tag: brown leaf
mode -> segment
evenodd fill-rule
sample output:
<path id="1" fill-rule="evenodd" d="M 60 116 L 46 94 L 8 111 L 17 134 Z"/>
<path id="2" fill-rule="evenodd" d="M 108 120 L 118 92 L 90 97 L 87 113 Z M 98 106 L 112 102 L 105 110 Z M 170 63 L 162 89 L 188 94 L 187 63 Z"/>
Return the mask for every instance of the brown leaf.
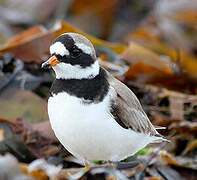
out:
<path id="1" fill-rule="evenodd" d="M 145 179 L 150 180 L 164 180 L 158 177 L 148 177 Z"/>
<path id="2" fill-rule="evenodd" d="M 50 139 L 54 141 L 55 143 L 55 141 L 59 142 L 58 141 L 52 129 L 49 121 L 45 121 L 45 122 L 36 123 L 32 124 L 32 126 L 33 130 L 38 132 L 44 137 L 48 139 Z"/>
<path id="3" fill-rule="evenodd" d="M 39 27 L 28 30 L 26 31 L 28 32 L 23 32 L 22 35 L 20 35 L 14 38 L 8 45 L 1 48 L 0 51 L 0 55 L 2 55 L 6 53 L 11 53 L 15 56 L 13 57 L 19 58 L 25 61 L 26 62 L 30 62 L 35 61 L 33 62 L 41 63 L 42 61 L 43 60 L 47 58 L 49 53 L 49 47 L 52 41 L 55 37 L 54 31 L 51 31 L 47 32 L 44 28 L 39 26 Z M 33 31 L 34 29 L 35 31 L 32 36 L 29 33 Z"/>
<path id="4" fill-rule="evenodd" d="M 190 54 L 189 54 L 181 49 L 179 49 L 180 57 L 180 61 L 181 67 L 183 72 L 184 71 L 192 78 L 197 78 L 197 73 L 195 69 L 196 69 L 197 65 L 197 58 Z M 177 58 L 178 54 L 177 49 L 167 44 L 165 44 L 161 42 L 156 42 L 148 45 L 147 43 L 145 47 L 152 49 L 154 51 L 159 52 L 157 53 L 162 54 L 171 58 L 171 60 L 177 63 Z"/>
<path id="5" fill-rule="evenodd" d="M 149 113 L 149 115 L 155 125 L 162 126 L 166 127 L 167 126 L 174 122 L 177 123 L 184 121 L 187 119 L 191 121 L 196 121 L 196 115 L 195 117 L 196 109 L 195 109 L 197 102 L 197 96 L 195 95 L 189 95 L 187 94 L 169 90 L 165 88 L 161 88 L 157 86 L 153 85 L 148 85 L 138 84 L 132 81 L 127 81 L 126 83 L 137 95 L 139 94 L 142 98 L 140 99 L 143 104 L 145 108 Z"/>
<path id="6" fill-rule="evenodd" d="M 44 60 L 46 60 L 49 55 L 49 48 L 51 43 L 55 38 L 64 33 L 69 32 L 74 32 L 79 33 L 86 36 L 86 37 L 90 39 L 94 45 L 101 45 L 106 46 L 110 48 L 118 53 L 122 53 L 126 48 L 126 46 L 119 44 L 113 44 L 96 38 L 92 36 L 90 36 L 82 32 L 69 24 L 65 22 L 60 22 L 57 26 L 57 27 L 58 28 L 47 31 L 41 26 L 37 26 L 26 31 L 16 37 L 15 37 L 6 45 L 0 49 L 0 55 L 2 55 L 6 53 L 11 53 L 15 56 L 13 57 L 19 58 L 25 61 L 26 62 L 35 62 L 40 63 Z"/>
<path id="7" fill-rule="evenodd" d="M 167 164 L 178 166 L 182 166 L 176 161 L 177 160 L 173 158 L 173 156 L 165 151 L 161 151 L 160 153 L 161 157 L 167 161 L 169 163 Z"/>
<path id="8" fill-rule="evenodd" d="M 192 9 L 188 10 L 182 10 L 181 12 L 173 14 L 171 17 L 173 19 L 181 23 L 187 24 L 192 26 L 196 27 L 197 14 L 196 9 Z"/>
<path id="9" fill-rule="evenodd" d="M 3 153 L 8 152 L 13 154 L 18 159 L 23 162 L 28 162 L 32 161 L 35 157 L 34 154 L 31 153 L 24 142 L 13 130 L 14 129 L 16 129 L 16 126 L 12 124 L 8 124 L 10 123 L 3 121 L 5 122 L 0 122 L 0 128 L 1 130 L 2 128 L 4 137 L 2 141 L 0 141 L 0 152 Z"/>
<path id="10" fill-rule="evenodd" d="M 174 66 L 174 63 L 172 63 L 168 60 L 165 60 L 163 59 L 158 55 L 152 51 L 137 44 L 132 42 L 129 46 L 127 50 L 123 53 L 122 57 L 125 61 L 131 65 L 133 65 L 139 62 L 143 63 L 144 64 L 152 67 L 169 74 L 173 74 L 171 67 Z"/>
<path id="11" fill-rule="evenodd" d="M 187 75 L 188 74 L 177 75 L 167 71 L 165 69 L 163 70 L 158 69 L 153 66 L 144 64 L 140 61 L 138 62 L 129 68 L 129 69 L 125 74 L 125 78 L 130 80 L 135 81 L 139 83 L 147 84 L 151 84 L 156 85 L 160 87 L 168 88 L 168 89 L 191 94 L 196 94 L 197 90 L 197 83 L 189 78 Z"/>
<path id="12" fill-rule="evenodd" d="M 142 83 L 149 83 L 153 81 L 156 81 L 155 78 L 161 79 L 164 78 L 171 78 L 174 76 L 170 73 L 168 73 L 166 72 L 149 65 L 147 65 L 140 61 L 139 61 L 132 66 L 129 69 L 125 74 L 126 79 L 135 80 Z"/>
<path id="13" fill-rule="evenodd" d="M 179 167 L 189 168 L 192 169 L 197 170 L 196 156 L 192 157 L 178 156 L 174 157 L 170 154 L 165 151 L 161 151 L 163 152 L 160 152 L 161 157 L 165 160 L 166 160 L 168 164 Z"/>
<path id="14" fill-rule="evenodd" d="M 116 53 L 121 54 L 127 49 L 127 46 L 117 43 L 110 43 L 106 41 L 102 40 L 87 34 L 72 26 L 66 22 L 60 22 L 60 28 L 57 29 L 56 33 L 56 37 L 57 37 L 62 34 L 68 32 L 73 32 L 81 34 L 88 38 L 93 44 L 93 45 L 104 46 L 105 46 L 111 49 L 116 52 Z"/>
<path id="15" fill-rule="evenodd" d="M 193 122 L 185 121 L 184 122 L 176 123 L 171 124 L 169 127 L 170 130 L 176 130 L 179 134 L 183 134 L 184 136 L 187 135 L 193 136 L 197 137 L 197 122 Z"/>
<path id="16" fill-rule="evenodd" d="M 33 37 L 41 33 L 46 32 L 46 28 L 45 30 L 44 27 L 40 26 L 35 26 L 21 33 L 13 38 L 5 45 L 6 47 L 11 46 L 18 45 L 18 44 L 28 40 L 29 39 L 35 38 Z"/>
<path id="17" fill-rule="evenodd" d="M 0 122 L 6 122 L 12 125 L 16 125 L 14 121 L 4 118 L 0 117 Z"/>
<path id="18" fill-rule="evenodd" d="M 38 127 L 39 123 L 32 124 L 28 123 L 22 119 L 16 119 L 15 122 L 14 130 L 16 134 L 20 136 L 21 139 L 31 152 L 38 158 L 47 157 L 51 155 L 53 155 L 57 153 L 58 149 L 57 147 L 59 142 L 55 136 L 50 126 L 48 120 L 47 123 L 46 122 L 40 123 L 40 128 Z M 44 131 L 46 132 L 41 132 Z"/>
<path id="19" fill-rule="evenodd" d="M 43 156 L 46 158 L 49 158 L 50 156 L 54 156 L 58 151 L 59 150 L 57 146 L 55 145 L 50 145 L 43 147 L 41 151 L 43 152 L 42 155 Z"/>
<path id="20" fill-rule="evenodd" d="M 184 105 L 187 103 L 191 103 L 191 108 L 195 106 L 197 102 L 197 96 L 193 95 L 190 95 L 173 91 L 170 91 L 166 89 L 162 89 L 164 90 L 159 93 L 159 98 L 161 98 L 168 97 L 169 101 L 169 109 L 171 116 L 172 119 L 178 119 L 183 121 L 185 119 L 184 116 L 187 112 L 188 111 L 184 110 Z"/>
<path id="21" fill-rule="evenodd" d="M 197 58 L 191 53 L 190 52 L 192 48 L 190 47 L 188 50 L 188 46 L 186 40 L 182 43 L 184 47 L 179 47 L 179 43 L 175 46 L 164 41 L 165 38 L 169 40 L 170 41 L 172 36 L 168 35 L 164 35 L 162 30 L 158 27 L 155 25 L 158 23 L 150 21 L 151 16 L 144 24 L 133 32 L 129 33 L 129 34 L 126 38 L 126 42 L 128 43 L 133 42 L 131 43 L 136 42 L 148 49 L 158 54 L 158 55 L 162 55 L 166 57 L 172 61 L 173 62 L 181 64 L 181 67 L 182 71 L 186 72 L 189 77 L 197 79 L 197 70 L 196 72 L 197 64 Z M 179 56 L 180 63 L 176 61 L 178 57 Z M 194 39 L 195 41 L 195 38 L 191 38 L 190 40 L 189 38 L 189 42 Z M 157 17 L 151 17 L 156 19 L 157 22 Z M 158 20 L 160 24 L 160 19 L 158 19 Z M 178 48 L 179 52 L 176 52 Z M 174 32 L 177 33 L 179 32 Z"/>
<path id="22" fill-rule="evenodd" d="M 196 139 L 191 141 L 187 144 L 187 145 L 182 154 L 183 155 L 187 154 L 188 152 L 192 151 L 197 148 L 197 140 Z"/>

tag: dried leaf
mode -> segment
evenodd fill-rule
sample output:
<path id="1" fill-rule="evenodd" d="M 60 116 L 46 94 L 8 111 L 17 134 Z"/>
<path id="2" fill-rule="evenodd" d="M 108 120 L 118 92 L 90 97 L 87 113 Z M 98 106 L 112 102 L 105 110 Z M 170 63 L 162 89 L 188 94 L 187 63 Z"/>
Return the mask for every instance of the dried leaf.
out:
<path id="1" fill-rule="evenodd" d="M 0 142 L 4 140 L 4 130 L 2 129 L 0 129 Z"/>
<path id="2" fill-rule="evenodd" d="M 182 120 L 186 120 L 185 119 L 184 115 L 188 113 L 186 112 L 188 111 L 184 110 L 184 105 L 187 103 L 191 103 L 191 107 L 194 107 L 196 105 L 197 101 L 197 96 L 193 95 L 190 95 L 173 91 L 170 91 L 166 89 L 165 89 L 160 93 L 159 94 L 159 98 L 169 97 L 169 109 L 171 116 L 172 119 L 178 119 L 184 121 Z"/>
<path id="3" fill-rule="evenodd" d="M 191 141 L 187 144 L 187 145 L 182 154 L 183 155 L 187 154 L 188 152 L 192 151 L 197 148 L 197 140 L 196 139 Z"/>
<path id="4" fill-rule="evenodd" d="M 68 168 L 66 169 L 62 169 L 59 174 L 58 177 L 60 179 L 64 179 L 65 178 L 66 179 L 70 177 L 72 177 L 81 172 L 81 175 L 85 174 L 82 172 L 83 168 Z"/>
<path id="5" fill-rule="evenodd" d="M 161 151 L 160 153 L 161 157 L 167 161 L 170 165 L 181 166 L 176 160 L 176 159 L 173 158 L 171 154 L 170 154 L 165 151 Z"/>
<path id="6" fill-rule="evenodd" d="M 196 155 L 195 157 L 190 157 L 180 156 L 174 157 L 170 154 L 165 151 L 162 151 L 160 154 L 162 158 L 168 162 L 168 164 L 173 165 L 179 167 L 189 168 L 192 169 L 197 170 L 197 162 L 196 157 L 197 159 Z"/>
<path id="7" fill-rule="evenodd" d="M 197 78 L 197 73 L 195 69 L 197 68 L 197 58 L 193 55 L 192 54 L 187 52 L 188 48 L 187 47 L 185 51 L 183 48 L 178 48 L 180 52 L 177 52 L 177 47 L 179 47 L 179 45 L 173 47 L 172 45 L 162 41 L 162 37 L 159 37 L 163 35 L 159 28 L 154 26 L 154 23 L 150 22 L 147 22 L 141 27 L 135 31 L 130 33 L 126 38 L 128 43 L 133 42 L 137 42 L 141 45 L 148 49 L 153 51 L 159 55 L 165 56 L 173 62 L 181 64 L 182 71 L 186 72 L 191 78 Z M 180 63 L 178 62 L 177 61 L 177 57 L 179 56 Z M 170 38 L 169 34 L 166 38 Z M 157 31 L 154 30 L 157 29 Z"/>
<path id="8" fill-rule="evenodd" d="M 14 119 L 17 117 L 22 117 L 29 122 L 38 122 L 43 121 L 48 119 L 48 115 L 46 111 L 46 102 L 42 99 L 33 93 L 29 91 L 22 90 L 13 88 L 7 88 L 1 93 L 0 98 L 0 104 L 1 108 L 0 110 L 0 114 L 8 119 Z"/>
<path id="9" fill-rule="evenodd" d="M 0 49 L 0 55 L 2 55 L 6 53 L 11 53 L 15 56 L 13 57 L 19 58 L 25 61 L 26 62 L 35 62 L 40 63 L 44 60 L 46 60 L 49 54 L 49 48 L 51 43 L 55 38 L 64 33 L 69 32 L 74 32 L 79 33 L 86 36 L 86 37 L 90 39 L 94 45 L 102 45 L 110 48 L 118 53 L 123 53 L 126 48 L 126 46 L 119 44 L 113 44 L 96 38 L 92 36 L 90 36 L 82 32 L 69 24 L 65 22 L 61 22 L 55 27 L 57 28 L 47 31 L 41 26 L 35 27 L 31 29 L 26 31 L 14 38 L 5 46 Z M 32 32 L 32 36 L 30 35 Z"/>
<path id="10" fill-rule="evenodd" d="M 175 13 L 169 17 L 172 18 L 174 20 L 180 22 L 178 23 L 182 23 L 190 25 L 195 27 L 196 26 L 197 14 L 196 9 L 192 9 L 188 10 L 183 10 L 177 13 Z"/>
<path id="11" fill-rule="evenodd" d="M 150 180 L 163 180 L 163 177 L 162 179 L 158 177 L 148 177 L 145 179 Z"/>
<path id="12" fill-rule="evenodd" d="M 72 21 L 76 22 L 80 27 L 82 26 L 86 32 L 91 32 L 92 30 L 95 34 L 95 32 L 100 35 L 103 39 L 107 38 L 110 32 L 113 19 L 114 19 L 114 14 L 119 1 L 115 0 L 111 0 L 109 1 L 103 0 L 98 1 L 86 0 L 76 0 L 72 3 L 70 12 L 72 17 Z M 102 27 L 103 28 L 98 28 L 98 24 Z M 105 4 L 105 8 L 103 8 L 104 3 Z M 93 23 L 97 22 L 96 23 L 96 24 Z"/>
<path id="13" fill-rule="evenodd" d="M 176 132 L 180 133 L 178 134 L 183 134 L 184 136 L 187 135 L 193 136 L 197 137 L 197 122 L 193 122 L 185 121 L 184 122 L 176 123 L 171 124 L 169 127 L 170 130 L 176 130 Z"/>
<path id="14" fill-rule="evenodd" d="M 166 70 L 161 70 L 149 65 L 146 65 L 140 61 L 130 67 L 128 71 L 125 73 L 125 77 L 127 80 L 131 80 L 137 82 L 137 83 L 150 84 L 156 85 L 160 87 L 164 87 L 170 89 L 170 90 L 174 90 L 182 92 L 187 92 L 189 88 L 190 89 L 193 88 L 191 92 L 189 93 L 195 93 L 195 92 L 197 89 L 197 84 L 193 83 L 188 83 L 189 80 L 188 79 L 186 75 L 176 76 L 175 74 L 164 71 Z"/>
<path id="15" fill-rule="evenodd" d="M 45 31 L 47 30 L 43 28 L 45 27 L 40 26 L 35 26 L 25 31 L 11 39 L 5 46 L 6 47 L 10 46 L 9 47 L 13 46 L 18 45 L 18 44 L 28 40 L 29 39 L 35 38 L 33 37 L 40 34 L 41 33 L 47 32 Z"/>
<path id="16" fill-rule="evenodd" d="M 173 76 L 172 74 L 161 70 L 149 65 L 147 65 L 140 61 L 137 62 L 137 63 L 130 67 L 130 68 L 125 74 L 126 79 L 135 80 L 142 83 L 151 83 L 153 81 L 158 81 L 163 78 L 169 79 L 167 78 L 172 78 Z"/>
<path id="17" fill-rule="evenodd" d="M 180 56 L 180 60 L 182 71 L 184 71 L 192 78 L 197 78 L 197 73 L 195 69 L 197 68 L 197 58 L 192 55 L 185 52 L 181 49 L 179 49 Z M 177 58 L 178 54 L 177 49 L 169 45 L 165 44 L 161 42 L 155 42 L 151 44 L 146 44 L 145 47 L 152 49 L 154 51 L 160 53 L 158 54 L 162 54 L 171 58 L 171 60 L 177 63 Z"/>
<path id="18" fill-rule="evenodd" d="M 49 121 L 43 121 L 45 122 L 41 122 L 32 124 L 33 131 L 39 132 L 44 138 L 53 140 L 54 142 L 58 142 L 58 141 L 55 135 L 53 130 L 52 129 Z"/>
<path id="19" fill-rule="evenodd" d="M 6 53 L 11 53 L 15 56 L 13 57 L 19 58 L 25 61 L 26 62 L 34 62 L 41 63 L 42 61 L 43 60 L 47 58 L 49 53 L 49 47 L 52 41 L 55 37 L 54 31 L 52 31 L 46 32 L 43 27 L 39 27 L 40 31 L 40 33 L 38 29 L 36 32 L 36 33 L 31 36 L 30 34 L 28 33 L 32 31 L 32 29 L 28 30 L 25 32 L 20 36 L 15 37 L 12 45 L 12 41 L 6 46 L 2 47 L 0 50 L 0 55 L 2 55 Z"/>
<path id="20" fill-rule="evenodd" d="M 0 117 L 0 122 L 4 122 L 8 123 L 12 125 L 16 125 L 15 122 L 5 118 Z"/>
<path id="21" fill-rule="evenodd" d="M 127 81 L 126 84 L 138 95 L 143 98 L 140 99 L 145 108 L 149 113 L 150 117 L 155 124 L 153 125 L 163 126 L 165 127 L 169 125 L 174 122 L 178 123 L 185 120 L 196 121 L 196 117 L 195 114 L 197 113 L 195 108 L 197 103 L 197 96 L 195 95 L 189 95 L 187 94 L 169 90 L 165 88 L 161 88 L 157 86 L 153 85 L 147 85 L 137 84 L 132 81 Z M 176 129 L 176 124 L 175 126 L 175 131 Z M 166 129 L 165 132 L 167 131 Z"/>
<path id="22" fill-rule="evenodd" d="M 93 45 L 104 46 L 105 46 L 113 50 L 119 54 L 123 53 L 127 48 L 125 45 L 113 43 L 110 43 L 106 41 L 96 38 L 85 33 L 76 28 L 65 22 L 60 22 L 59 27 L 56 32 L 56 37 L 57 37 L 62 34 L 68 32 L 73 32 L 81 34 L 88 38 L 93 44 Z"/>
<path id="23" fill-rule="evenodd" d="M 20 136 L 21 140 L 26 144 L 28 148 L 37 158 L 41 158 L 55 155 L 58 151 L 59 150 L 58 147 L 57 148 L 59 142 L 55 136 L 54 138 L 54 133 L 51 128 L 48 124 L 43 122 L 43 125 L 46 125 L 45 129 L 44 127 L 35 129 L 34 124 L 33 125 L 24 121 L 25 120 L 20 119 L 16 119 L 15 122 L 14 130 L 16 134 Z M 43 130 L 47 131 L 45 133 L 41 133 L 42 129 Z M 66 150 L 64 153 L 66 154 Z"/>
<path id="24" fill-rule="evenodd" d="M 127 50 L 123 53 L 122 57 L 125 61 L 131 65 L 133 65 L 139 62 L 141 62 L 146 65 L 152 66 L 152 67 L 169 74 L 173 74 L 171 67 L 174 66 L 174 63 L 172 63 L 168 60 L 163 59 L 158 55 L 150 50 L 143 47 L 137 44 L 132 42 L 129 46 Z"/>
<path id="25" fill-rule="evenodd" d="M 3 141 L 0 141 L 0 153 L 4 154 L 4 153 L 8 152 L 13 154 L 19 160 L 23 162 L 31 162 L 34 158 L 35 160 L 35 156 L 31 153 L 27 147 L 17 134 L 14 133 L 10 125 L 6 122 L 0 122 L 0 129 L 4 131 L 4 137 Z"/>

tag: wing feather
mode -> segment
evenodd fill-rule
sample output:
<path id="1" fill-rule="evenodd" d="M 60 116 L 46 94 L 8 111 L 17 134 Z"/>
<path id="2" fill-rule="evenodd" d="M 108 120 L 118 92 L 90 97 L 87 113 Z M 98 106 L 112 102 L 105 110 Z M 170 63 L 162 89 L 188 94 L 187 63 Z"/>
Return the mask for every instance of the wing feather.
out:
<path id="1" fill-rule="evenodd" d="M 149 119 L 143 109 L 139 101 L 134 93 L 125 85 L 118 80 L 116 79 L 106 71 L 107 72 L 107 76 L 110 86 L 114 88 L 117 94 L 117 96 L 111 101 L 112 103 L 112 114 L 120 125 L 125 128 L 129 128 L 135 131 L 142 133 L 147 134 L 151 136 L 159 135 L 159 134 L 151 123 Z"/>

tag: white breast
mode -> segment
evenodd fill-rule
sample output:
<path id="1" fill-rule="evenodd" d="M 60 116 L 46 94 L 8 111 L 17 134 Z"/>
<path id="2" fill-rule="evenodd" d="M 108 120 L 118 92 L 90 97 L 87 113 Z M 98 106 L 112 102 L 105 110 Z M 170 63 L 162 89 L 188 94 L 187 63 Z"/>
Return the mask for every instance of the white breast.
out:
<path id="1" fill-rule="evenodd" d="M 129 156 L 135 154 L 139 150 L 144 147 L 149 143 L 154 140 L 153 138 L 143 134 L 137 133 L 129 129 L 125 129 L 120 126 L 113 118 L 109 111 L 109 104 L 110 100 L 111 90 L 110 91 L 103 101 L 97 104 L 83 104 L 81 99 L 70 95 L 64 92 L 53 96 L 49 98 L 48 103 L 48 108 L 49 118 L 53 129 L 57 137 L 67 150 L 71 152 L 75 156 L 82 159 L 93 160 L 105 160 L 118 161 L 124 159 Z"/>

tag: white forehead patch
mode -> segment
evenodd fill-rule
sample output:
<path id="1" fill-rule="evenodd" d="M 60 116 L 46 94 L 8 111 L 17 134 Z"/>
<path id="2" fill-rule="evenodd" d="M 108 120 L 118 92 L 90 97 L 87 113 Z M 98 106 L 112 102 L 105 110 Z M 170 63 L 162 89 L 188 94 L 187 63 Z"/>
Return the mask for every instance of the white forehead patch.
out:
<path id="1" fill-rule="evenodd" d="M 69 52 L 64 45 L 60 42 L 57 42 L 53 44 L 50 46 L 50 53 L 53 54 L 53 53 L 58 54 L 62 56 L 67 55 L 69 55 Z"/>
<path id="2" fill-rule="evenodd" d="M 91 55 L 93 54 L 92 48 L 82 43 L 75 43 L 75 45 L 85 53 Z"/>

